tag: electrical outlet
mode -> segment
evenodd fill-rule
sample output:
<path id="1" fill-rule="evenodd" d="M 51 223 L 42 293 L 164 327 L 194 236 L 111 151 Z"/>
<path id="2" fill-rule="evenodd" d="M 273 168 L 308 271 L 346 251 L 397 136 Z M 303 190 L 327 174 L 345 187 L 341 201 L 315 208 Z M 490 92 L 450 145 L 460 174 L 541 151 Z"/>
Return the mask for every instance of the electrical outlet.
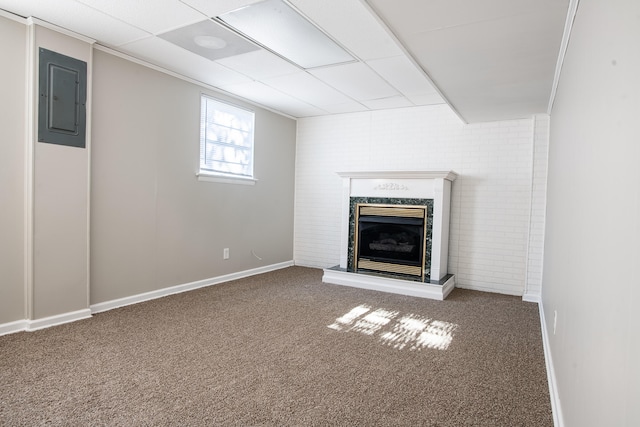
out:
<path id="1" fill-rule="evenodd" d="M 557 310 L 554 310 L 553 330 L 553 332 L 554 336 L 556 334 L 557 316 Z"/>
<path id="2" fill-rule="evenodd" d="M 223 251 L 223 259 L 227 260 L 228 258 L 229 260 L 230 255 L 229 248 L 224 248 Z"/>

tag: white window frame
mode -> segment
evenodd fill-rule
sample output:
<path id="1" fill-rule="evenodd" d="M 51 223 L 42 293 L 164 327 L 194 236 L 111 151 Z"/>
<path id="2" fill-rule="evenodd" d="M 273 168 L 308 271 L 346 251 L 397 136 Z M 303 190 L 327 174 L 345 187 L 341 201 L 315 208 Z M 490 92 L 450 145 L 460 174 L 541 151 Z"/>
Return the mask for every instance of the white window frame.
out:
<path id="1" fill-rule="evenodd" d="M 202 93 L 201 100 L 199 151 L 199 164 L 197 176 L 200 181 L 216 182 L 251 185 L 255 184 L 256 180 L 254 175 L 255 111 L 232 104 Z M 235 174 L 233 171 L 216 169 L 211 166 L 206 168 L 207 141 L 220 149 L 231 150 L 232 155 L 237 149 L 239 155 L 241 151 L 250 151 L 248 162 L 246 158 L 237 164 L 249 169 Z M 208 112 L 210 108 L 227 113 L 227 117 L 219 116 L 225 123 L 216 123 L 224 128 L 229 129 L 233 134 L 230 142 L 225 141 L 219 142 L 221 138 L 217 137 L 214 131 L 207 132 L 211 128 L 206 121 L 212 116 Z M 238 114 L 242 119 L 237 127 L 226 121 L 229 115 Z M 249 142 L 249 145 L 234 144 L 234 139 L 243 133 L 247 133 L 246 138 L 240 138 L 244 143 Z M 233 162 L 229 162 L 229 166 L 233 168 Z M 216 125 L 215 121 L 211 121 L 211 125 Z M 219 164 L 225 164 L 223 159 Z"/>

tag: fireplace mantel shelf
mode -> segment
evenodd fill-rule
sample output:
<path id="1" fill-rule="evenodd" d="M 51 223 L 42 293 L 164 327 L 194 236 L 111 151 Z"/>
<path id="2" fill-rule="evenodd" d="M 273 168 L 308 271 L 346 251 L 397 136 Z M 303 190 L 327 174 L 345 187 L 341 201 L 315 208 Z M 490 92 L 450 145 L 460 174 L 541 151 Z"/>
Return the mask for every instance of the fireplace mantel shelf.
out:
<path id="1" fill-rule="evenodd" d="M 455 172 L 451 171 L 353 171 L 351 172 L 337 172 L 338 175 L 343 178 L 370 179 L 437 179 L 439 178 L 454 181 L 458 176 Z"/>

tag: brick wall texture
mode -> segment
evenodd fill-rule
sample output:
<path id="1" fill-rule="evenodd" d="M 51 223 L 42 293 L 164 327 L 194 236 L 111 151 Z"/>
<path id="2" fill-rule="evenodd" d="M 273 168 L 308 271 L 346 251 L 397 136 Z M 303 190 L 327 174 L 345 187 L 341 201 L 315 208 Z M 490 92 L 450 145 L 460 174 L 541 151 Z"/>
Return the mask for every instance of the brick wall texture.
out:
<path id="1" fill-rule="evenodd" d="M 542 271 L 547 154 L 549 119 L 546 115 L 525 119 L 465 125 L 446 105 L 336 115 L 299 119 L 297 133 L 294 245 L 295 264 L 323 268 L 339 264 L 341 215 L 342 180 L 336 173 L 346 171 L 413 170 L 454 171 L 460 175 L 453 184 L 448 271 L 456 276 L 457 287 L 517 295 L 539 296 Z"/>

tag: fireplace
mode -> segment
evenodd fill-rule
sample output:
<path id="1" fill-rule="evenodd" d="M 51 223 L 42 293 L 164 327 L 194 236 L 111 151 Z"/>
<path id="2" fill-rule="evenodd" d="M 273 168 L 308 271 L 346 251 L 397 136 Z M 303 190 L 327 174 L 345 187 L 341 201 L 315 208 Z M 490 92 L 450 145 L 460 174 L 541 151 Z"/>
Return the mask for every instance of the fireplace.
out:
<path id="1" fill-rule="evenodd" d="M 342 213 L 340 265 L 324 269 L 323 282 L 442 300 L 455 287 L 455 277 L 447 272 L 451 189 L 457 174 L 453 172 L 409 171 L 375 171 L 371 172 L 344 172 L 339 174 L 343 179 Z"/>
<path id="2" fill-rule="evenodd" d="M 355 208 L 356 212 L 354 244 L 355 258 L 354 270 L 358 271 L 363 270 L 400 274 L 424 278 L 425 272 L 425 258 L 427 206 L 404 206 L 365 204 L 357 204 Z"/>

